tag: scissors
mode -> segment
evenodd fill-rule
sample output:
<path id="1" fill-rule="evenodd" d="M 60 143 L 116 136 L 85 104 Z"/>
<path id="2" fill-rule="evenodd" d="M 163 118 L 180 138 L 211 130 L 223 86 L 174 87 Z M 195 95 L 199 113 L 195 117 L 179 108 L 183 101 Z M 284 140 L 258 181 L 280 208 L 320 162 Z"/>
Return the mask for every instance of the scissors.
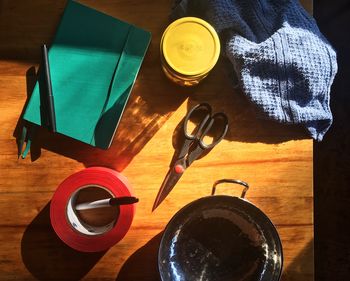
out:
<path id="1" fill-rule="evenodd" d="M 212 115 L 212 110 L 210 105 L 206 103 L 202 103 L 193 107 L 186 115 L 184 121 L 182 131 L 184 138 L 183 144 L 180 148 L 178 153 L 173 160 L 169 170 L 161 186 L 153 206 L 152 211 L 154 211 L 167 196 L 171 191 L 179 180 L 186 169 L 198 158 L 205 155 L 225 137 L 228 129 L 228 118 L 224 113 L 220 112 Z M 195 121 L 195 127 L 190 133 L 189 126 L 189 121 L 193 119 L 197 113 L 201 113 L 201 117 Z M 211 138 L 211 142 L 207 143 L 207 138 Z"/>

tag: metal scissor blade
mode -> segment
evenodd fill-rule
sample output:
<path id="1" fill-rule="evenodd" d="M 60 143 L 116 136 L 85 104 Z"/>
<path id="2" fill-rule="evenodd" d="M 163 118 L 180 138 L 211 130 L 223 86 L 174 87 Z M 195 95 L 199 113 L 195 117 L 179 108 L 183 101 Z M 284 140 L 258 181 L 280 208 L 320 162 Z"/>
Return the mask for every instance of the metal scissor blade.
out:
<path id="1" fill-rule="evenodd" d="M 152 210 L 153 211 L 158 207 L 171 191 L 174 187 L 182 175 L 182 173 L 178 173 L 176 172 L 174 167 L 171 167 L 166 176 L 163 182 L 155 200 Z"/>

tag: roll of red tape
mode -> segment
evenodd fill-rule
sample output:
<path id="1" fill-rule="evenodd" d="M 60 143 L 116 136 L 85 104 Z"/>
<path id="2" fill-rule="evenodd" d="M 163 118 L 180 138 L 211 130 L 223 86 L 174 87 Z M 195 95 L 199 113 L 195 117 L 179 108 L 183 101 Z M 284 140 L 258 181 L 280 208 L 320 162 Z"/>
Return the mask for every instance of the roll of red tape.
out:
<path id="1" fill-rule="evenodd" d="M 78 220 L 73 209 L 72 202 L 76 193 L 83 188 L 93 186 L 99 187 L 104 189 L 110 193 L 112 197 L 132 196 L 132 190 L 126 178 L 122 175 L 114 170 L 102 167 L 91 167 L 71 175 L 62 182 L 58 187 L 51 201 L 50 210 L 50 219 L 54 230 L 61 240 L 73 249 L 84 252 L 97 252 L 107 250 L 121 240 L 127 233 L 131 225 L 135 210 L 135 204 L 119 206 L 119 214 L 115 221 L 108 225 L 91 230 Z"/>

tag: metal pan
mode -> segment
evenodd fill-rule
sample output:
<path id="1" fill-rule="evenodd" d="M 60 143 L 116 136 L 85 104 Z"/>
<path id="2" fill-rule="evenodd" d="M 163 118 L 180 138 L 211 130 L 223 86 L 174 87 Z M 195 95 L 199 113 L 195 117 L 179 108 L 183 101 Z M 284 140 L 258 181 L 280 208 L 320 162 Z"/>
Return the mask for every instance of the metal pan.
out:
<path id="1" fill-rule="evenodd" d="M 158 265 L 161 281 L 188 281 L 192 280 L 211 281 L 246 280 L 267 281 L 276 281 L 280 279 L 283 261 L 282 246 L 277 230 L 267 216 L 259 208 L 243 198 L 249 187 L 247 183 L 237 180 L 228 180 L 224 179 L 214 183 L 212 195 L 214 195 L 216 186 L 221 183 L 236 183 L 245 187 L 240 198 L 226 195 L 217 195 L 204 197 L 190 203 L 177 212 L 167 225 L 163 234 L 158 253 Z"/>

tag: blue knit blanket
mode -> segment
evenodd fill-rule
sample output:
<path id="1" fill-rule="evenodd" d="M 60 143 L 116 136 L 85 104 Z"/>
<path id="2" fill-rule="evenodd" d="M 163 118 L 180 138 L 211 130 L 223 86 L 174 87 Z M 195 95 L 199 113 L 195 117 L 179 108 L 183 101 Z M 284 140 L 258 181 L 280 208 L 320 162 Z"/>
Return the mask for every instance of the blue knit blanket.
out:
<path id="1" fill-rule="evenodd" d="M 337 71 L 336 53 L 326 39 L 320 32 L 315 21 L 304 9 L 297 0 L 184 0 L 176 1 L 171 17 L 196 16 L 202 18 L 212 24 L 220 36 L 223 55 L 231 61 L 237 80 L 243 91 L 250 101 L 255 104 L 264 116 L 282 123 L 301 124 L 306 128 L 312 138 L 320 142 L 332 123 L 332 114 L 330 108 L 330 88 Z"/>

